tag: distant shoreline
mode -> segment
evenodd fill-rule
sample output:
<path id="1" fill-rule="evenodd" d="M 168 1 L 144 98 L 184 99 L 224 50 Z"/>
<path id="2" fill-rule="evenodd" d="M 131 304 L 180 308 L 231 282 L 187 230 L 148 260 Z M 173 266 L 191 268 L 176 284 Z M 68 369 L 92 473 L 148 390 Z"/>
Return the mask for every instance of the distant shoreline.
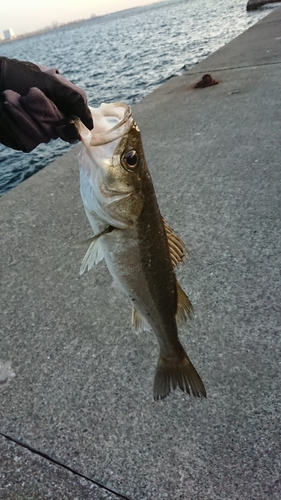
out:
<path id="1" fill-rule="evenodd" d="M 62 28 L 66 28 L 90 22 L 106 17 L 114 16 L 118 15 L 122 13 L 132 13 L 137 11 L 141 11 L 144 9 L 150 8 L 156 5 L 160 5 L 167 2 L 167 0 L 163 0 L 165 1 L 156 2 L 143 6 L 139 6 L 110 13 L 101 15 L 94 15 L 88 18 L 72 21 L 65 23 L 59 23 L 53 26 L 53 25 L 30 32 L 19 35 L 16 35 L 9 39 L 0 40 L 0 44 L 4 44 L 14 42 L 23 39 L 51 32 L 58 30 Z"/>
<path id="2" fill-rule="evenodd" d="M 0 40 L 0 44 L 10 43 L 18 40 L 27 38 L 51 32 L 66 27 L 70 27 L 74 25 L 78 25 L 81 24 L 98 19 L 104 16 L 96 16 L 94 17 L 90 17 L 90 18 L 73 21 L 66 23 L 62 23 L 54 26 L 50 26 L 34 31 L 15 36 L 9 39 L 5 40 Z"/>

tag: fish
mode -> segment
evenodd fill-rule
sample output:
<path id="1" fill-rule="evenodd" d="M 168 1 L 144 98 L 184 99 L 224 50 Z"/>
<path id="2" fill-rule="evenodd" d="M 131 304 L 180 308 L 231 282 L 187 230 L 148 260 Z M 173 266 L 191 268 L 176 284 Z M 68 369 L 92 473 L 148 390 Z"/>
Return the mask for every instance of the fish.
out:
<path id="1" fill-rule="evenodd" d="M 152 330 L 156 336 L 159 346 L 159 357 L 156 369 L 153 390 L 154 400 L 164 399 L 176 387 L 189 394 L 198 397 L 207 397 L 203 381 L 187 355 L 179 339 L 178 329 L 187 319 L 192 317 L 193 306 L 176 278 L 175 269 L 178 264 L 183 261 L 187 251 L 184 244 L 161 215 L 152 180 L 145 158 L 140 131 L 132 116 L 131 108 L 123 103 L 102 104 L 97 108 L 90 108 L 95 126 L 91 132 L 80 121 L 76 123 L 82 144 L 78 159 L 80 174 L 80 192 L 86 214 L 94 234 L 81 265 L 80 275 L 104 259 L 111 275 L 132 302 L 132 324 L 136 331 Z"/>

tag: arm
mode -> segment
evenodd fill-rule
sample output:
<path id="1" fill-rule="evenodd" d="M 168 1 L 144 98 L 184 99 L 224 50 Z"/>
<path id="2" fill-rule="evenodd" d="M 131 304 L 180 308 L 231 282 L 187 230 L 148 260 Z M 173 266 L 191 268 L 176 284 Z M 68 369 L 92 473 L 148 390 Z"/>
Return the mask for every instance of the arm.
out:
<path id="1" fill-rule="evenodd" d="M 71 143 L 80 138 L 72 119 L 78 117 L 89 129 L 93 128 L 92 117 L 86 101 L 86 96 L 83 90 L 73 84 L 59 74 L 57 70 L 40 67 L 28 62 L 23 62 L 0 56 L 0 142 L 14 149 L 29 152 L 42 142 L 48 142 L 59 137 Z"/>

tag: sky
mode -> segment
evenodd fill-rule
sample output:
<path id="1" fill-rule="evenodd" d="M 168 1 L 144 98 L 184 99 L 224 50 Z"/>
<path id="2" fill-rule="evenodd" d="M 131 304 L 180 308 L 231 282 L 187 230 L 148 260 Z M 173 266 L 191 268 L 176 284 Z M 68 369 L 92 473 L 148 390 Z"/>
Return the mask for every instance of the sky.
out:
<path id="1" fill-rule="evenodd" d="M 36 30 L 51 25 L 54 21 L 59 23 L 73 21 L 78 19 L 89 18 L 92 14 L 101 15 L 116 11 L 143 5 L 147 5 L 161 0 L 6 0 L 1 2 L 0 29 L 0 35 L 6 28 L 12 28 L 15 34 L 18 35 Z"/>

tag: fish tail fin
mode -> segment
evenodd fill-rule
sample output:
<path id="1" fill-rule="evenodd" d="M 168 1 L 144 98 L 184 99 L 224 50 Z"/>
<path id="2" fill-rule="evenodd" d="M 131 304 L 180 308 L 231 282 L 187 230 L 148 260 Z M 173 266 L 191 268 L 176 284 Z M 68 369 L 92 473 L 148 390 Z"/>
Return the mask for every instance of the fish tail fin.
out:
<path id="1" fill-rule="evenodd" d="M 167 360 L 160 354 L 155 376 L 154 385 L 154 400 L 164 399 L 170 393 L 171 389 L 175 390 L 178 386 L 183 391 L 198 397 L 207 397 L 205 388 L 200 376 L 192 364 L 185 352 L 184 355 L 180 360 Z"/>

